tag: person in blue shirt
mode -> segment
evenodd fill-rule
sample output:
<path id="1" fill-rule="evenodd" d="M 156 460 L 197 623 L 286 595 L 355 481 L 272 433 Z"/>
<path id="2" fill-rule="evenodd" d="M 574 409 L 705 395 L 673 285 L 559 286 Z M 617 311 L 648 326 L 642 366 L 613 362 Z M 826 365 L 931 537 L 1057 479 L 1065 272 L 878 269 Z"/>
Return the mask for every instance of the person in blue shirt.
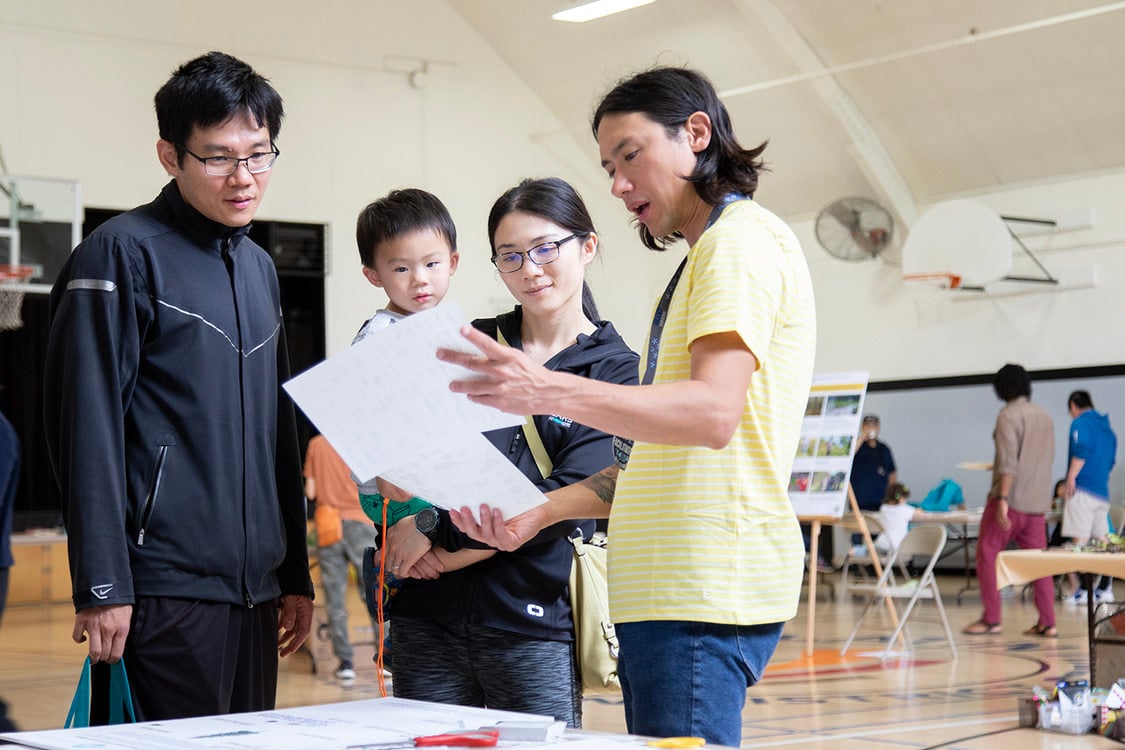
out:
<path id="1" fill-rule="evenodd" d="M 1109 475 L 1115 464 L 1117 441 L 1107 415 L 1094 410 L 1090 394 L 1084 390 L 1075 390 L 1068 398 L 1068 411 L 1073 420 L 1068 433 L 1068 466 L 1064 491 L 1067 500 L 1062 524 L 1062 535 L 1072 540 L 1077 545 L 1083 545 L 1091 539 L 1105 539 L 1108 535 Z M 1063 599 L 1067 603 L 1085 603 L 1087 594 L 1085 590 L 1080 589 L 1075 578 L 1071 583 L 1071 593 Z M 1099 587 L 1098 596 L 1100 601 L 1113 601 L 1112 589 Z"/>
<path id="2" fill-rule="evenodd" d="M 878 416 L 874 414 L 865 414 L 862 420 L 860 434 L 860 442 L 854 455 L 850 479 L 850 483 L 860 509 L 868 511 L 879 511 L 889 488 L 897 482 L 897 474 L 895 462 L 890 448 L 878 439 L 881 424 Z M 852 534 L 852 545 L 860 545 L 864 542 L 861 534 Z"/>

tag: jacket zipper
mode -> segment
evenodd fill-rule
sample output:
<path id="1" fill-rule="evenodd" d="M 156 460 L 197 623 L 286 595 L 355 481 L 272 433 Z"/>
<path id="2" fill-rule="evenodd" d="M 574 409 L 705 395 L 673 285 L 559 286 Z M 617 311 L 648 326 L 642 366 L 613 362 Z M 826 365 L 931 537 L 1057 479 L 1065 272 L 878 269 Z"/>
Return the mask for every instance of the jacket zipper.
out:
<path id="1" fill-rule="evenodd" d="M 222 240 L 221 255 L 229 277 L 236 329 L 238 335 L 237 348 L 239 379 L 239 395 L 242 441 L 241 450 L 242 462 L 242 504 L 244 536 L 242 582 L 247 609 L 252 609 L 254 605 L 246 580 L 249 550 L 247 518 L 245 476 L 246 455 L 245 438 L 245 427 L 246 421 L 244 391 L 244 360 L 242 354 L 243 341 L 237 295 L 236 291 L 235 266 L 231 251 L 231 242 L 229 238 Z"/>
<path id="2" fill-rule="evenodd" d="M 147 528 L 150 523 L 159 491 L 163 466 L 168 449 L 168 445 L 161 445 L 157 455 L 153 477 L 150 483 L 141 512 L 141 522 L 137 540 L 138 546 L 143 546 Z"/>

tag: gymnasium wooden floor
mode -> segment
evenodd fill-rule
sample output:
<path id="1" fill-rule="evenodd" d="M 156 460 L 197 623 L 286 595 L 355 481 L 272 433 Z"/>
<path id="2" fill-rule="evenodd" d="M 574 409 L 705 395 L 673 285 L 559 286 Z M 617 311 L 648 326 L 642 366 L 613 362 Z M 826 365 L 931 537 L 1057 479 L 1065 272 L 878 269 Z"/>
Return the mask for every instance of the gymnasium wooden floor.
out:
<path id="1" fill-rule="evenodd" d="M 887 631 L 866 627 L 846 659 L 836 656 L 859 611 L 860 602 L 829 602 L 824 588 L 816 610 L 816 652 L 811 659 L 805 657 L 805 609 L 787 626 L 785 637 L 763 681 L 749 691 L 743 726 L 743 747 L 851 750 L 893 750 L 897 748 L 1002 748 L 1078 750 L 1119 747 L 1118 743 L 1092 735 L 1074 736 L 1017 728 L 1017 698 L 1030 694 L 1030 687 L 1063 678 L 1086 678 L 1089 674 L 1084 608 L 1057 606 L 1060 636 L 1055 640 L 1019 635 L 1036 620 L 1034 605 L 1006 598 L 1003 635 L 969 637 L 959 634 L 961 626 L 979 617 L 979 598 L 970 591 L 959 606 L 955 595 L 965 578 L 949 575 L 940 581 L 960 655 L 952 661 L 932 605 L 924 605 L 911 619 L 916 650 L 912 656 L 880 662 L 866 653 L 882 648 Z M 23 730 L 61 727 L 85 650 L 70 641 L 73 612 L 68 604 L 9 606 L 0 629 L 0 696 L 9 703 L 10 714 Z M 353 687 L 340 687 L 331 674 L 336 662 L 330 661 L 314 675 L 308 655 L 299 653 L 283 662 L 279 682 L 279 707 L 377 698 L 374 667 L 358 663 L 359 676 Z M 586 729 L 624 732 L 623 710 L 617 697 L 590 697 L 584 703 Z M 362 619 L 358 597 L 353 610 L 353 625 Z M 884 613 L 867 618 L 874 625 L 885 626 Z"/>

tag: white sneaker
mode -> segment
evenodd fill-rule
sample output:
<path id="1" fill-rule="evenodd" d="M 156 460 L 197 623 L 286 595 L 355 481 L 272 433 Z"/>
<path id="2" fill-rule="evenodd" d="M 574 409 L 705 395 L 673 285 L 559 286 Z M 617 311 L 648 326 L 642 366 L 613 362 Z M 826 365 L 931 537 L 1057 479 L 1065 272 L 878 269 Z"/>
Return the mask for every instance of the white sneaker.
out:
<path id="1" fill-rule="evenodd" d="M 1104 590 L 1095 590 L 1095 601 L 1099 603 L 1110 603 L 1115 602 L 1115 596 L 1111 587 Z"/>
<path id="2" fill-rule="evenodd" d="M 353 665 L 350 661 L 342 661 L 335 673 L 335 677 L 342 683 L 351 683 L 355 681 L 356 675 Z"/>
<path id="3" fill-rule="evenodd" d="M 1083 587 L 1071 595 L 1064 597 L 1062 601 L 1064 605 L 1077 605 L 1081 604 L 1083 605 L 1087 603 L 1087 592 Z"/>

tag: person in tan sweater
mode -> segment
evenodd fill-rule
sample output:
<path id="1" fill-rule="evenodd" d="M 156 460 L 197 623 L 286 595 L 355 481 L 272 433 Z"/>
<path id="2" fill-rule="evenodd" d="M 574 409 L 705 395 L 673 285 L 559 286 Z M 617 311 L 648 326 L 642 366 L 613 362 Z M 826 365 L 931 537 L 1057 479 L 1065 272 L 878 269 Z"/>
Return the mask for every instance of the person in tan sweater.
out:
<path id="1" fill-rule="evenodd" d="M 1001 602 L 996 583 L 996 557 L 1011 541 L 1023 549 L 1045 549 L 1047 540 L 1045 515 L 1051 508 L 1052 465 L 1054 454 L 1054 422 L 1046 410 L 1030 401 L 1031 391 L 1030 377 L 1022 366 L 1008 363 L 997 372 L 993 384 L 997 396 L 1007 403 L 998 414 L 994 431 L 995 454 L 991 488 L 980 526 L 976 557 L 976 567 L 984 613 L 979 620 L 965 627 L 962 632 L 969 635 L 995 634 L 1001 632 Z M 1047 637 L 1056 637 L 1053 579 L 1047 577 L 1033 582 L 1039 620 L 1023 634 Z"/>

